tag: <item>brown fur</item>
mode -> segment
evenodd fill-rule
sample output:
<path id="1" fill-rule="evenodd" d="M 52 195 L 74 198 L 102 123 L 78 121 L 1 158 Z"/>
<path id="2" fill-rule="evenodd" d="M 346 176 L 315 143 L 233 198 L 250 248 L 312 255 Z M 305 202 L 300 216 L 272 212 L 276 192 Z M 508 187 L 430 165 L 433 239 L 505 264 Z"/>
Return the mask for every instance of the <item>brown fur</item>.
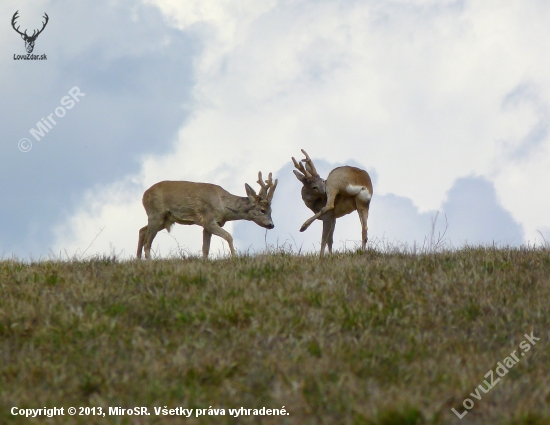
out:
<path id="1" fill-rule="evenodd" d="M 323 221 L 323 227 L 320 256 L 324 255 L 325 246 L 328 246 L 329 253 L 332 253 L 333 237 L 336 219 L 357 210 L 360 218 L 362 229 L 362 249 L 366 249 L 367 235 L 367 220 L 373 189 L 370 177 L 366 171 L 355 167 L 347 166 L 338 167 L 331 171 L 326 181 L 318 175 L 312 162 L 306 152 L 302 150 L 307 159 L 301 160 L 306 164 L 305 167 L 292 158 L 295 166 L 300 172 L 294 171 L 297 178 L 303 183 L 302 192 L 302 198 L 304 202 L 315 214 L 302 225 L 300 232 L 305 231 L 314 220 L 319 219 Z M 353 186 L 357 194 L 350 193 L 349 185 Z"/>
<path id="2" fill-rule="evenodd" d="M 171 226 L 175 223 L 186 225 L 198 225 L 203 227 L 203 258 L 208 258 L 211 238 L 213 234 L 221 237 L 227 241 L 232 255 L 235 255 L 232 238 L 230 234 L 222 228 L 227 221 L 240 220 L 250 220 L 263 227 L 270 229 L 274 227 L 271 215 L 271 202 L 277 183 L 271 182 L 271 172 L 265 184 L 259 172 L 259 182 L 262 187 L 258 195 L 249 185 L 245 184 L 247 197 L 239 197 L 231 194 L 218 185 L 185 181 L 161 181 L 145 191 L 143 198 L 143 204 L 148 216 L 148 225 L 140 229 L 137 252 L 137 259 L 141 258 L 143 248 L 146 258 L 150 259 L 150 251 L 152 243 L 158 231 L 165 229 L 169 231 Z"/>

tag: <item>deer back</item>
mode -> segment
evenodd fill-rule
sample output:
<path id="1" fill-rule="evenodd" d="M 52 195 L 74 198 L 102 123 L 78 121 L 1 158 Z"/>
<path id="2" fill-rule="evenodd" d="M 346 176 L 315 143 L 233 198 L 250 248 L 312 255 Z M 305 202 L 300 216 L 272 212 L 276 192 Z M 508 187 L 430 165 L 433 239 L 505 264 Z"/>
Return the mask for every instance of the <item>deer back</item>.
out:
<path id="1" fill-rule="evenodd" d="M 213 218 L 217 215 L 221 217 L 224 207 L 224 198 L 230 194 L 218 185 L 185 181 L 163 181 L 154 185 L 146 191 L 143 196 L 143 204 L 148 216 L 160 214 L 169 215 L 173 217 L 175 222 L 184 223 L 190 222 L 200 224 L 208 218 Z"/>
<path id="2" fill-rule="evenodd" d="M 367 189 L 371 197 L 373 193 L 373 188 L 371 179 L 368 173 L 364 170 L 350 166 L 341 166 L 332 170 L 326 180 L 326 188 L 327 192 L 331 191 L 335 191 L 343 196 L 356 196 L 358 191 L 363 188 Z"/>

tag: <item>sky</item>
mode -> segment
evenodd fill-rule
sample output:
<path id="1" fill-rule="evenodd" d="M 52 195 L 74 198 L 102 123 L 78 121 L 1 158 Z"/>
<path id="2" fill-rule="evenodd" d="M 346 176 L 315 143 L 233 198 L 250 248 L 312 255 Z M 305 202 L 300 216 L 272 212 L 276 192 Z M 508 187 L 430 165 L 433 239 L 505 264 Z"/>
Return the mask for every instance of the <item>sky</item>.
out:
<path id="1" fill-rule="evenodd" d="M 312 215 L 300 198 L 301 183 L 294 177 L 291 156 L 302 159 L 301 148 L 309 153 L 323 178 L 336 166 L 348 164 L 367 170 L 375 186 L 368 221 L 370 246 L 426 247 L 436 237 L 453 247 L 476 244 L 505 246 L 540 245 L 550 240 L 550 198 L 544 195 L 550 176 L 549 128 L 550 120 L 550 3 L 544 0 L 362 0 L 183 0 L 103 0 L 78 2 L 37 0 L 0 2 L 0 205 L 0 258 L 43 259 L 115 254 L 123 259 L 135 256 L 139 229 L 148 223 L 141 201 L 144 190 L 160 180 L 184 180 L 218 184 L 237 196 L 245 196 L 245 182 L 258 189 L 257 172 L 271 173 L 280 180 L 273 201 L 274 229 L 268 231 L 247 220 L 225 224 L 240 252 L 260 252 L 267 247 L 287 246 L 303 252 L 319 250 L 322 224 L 318 221 L 302 234 L 299 225 Z M 203 230 L 197 226 L 175 226 L 171 233 L 159 232 L 152 246 L 155 258 L 200 253 Z M 356 212 L 337 220 L 334 237 L 336 249 L 356 248 L 361 241 L 361 226 Z M 16 10 L 20 29 L 40 29 L 46 12 L 50 21 L 36 40 L 33 54 L 46 55 L 48 60 L 21 60 L 26 45 L 10 24 Z M 213 255 L 228 255 L 227 243 L 214 236 L 211 251 Z"/>

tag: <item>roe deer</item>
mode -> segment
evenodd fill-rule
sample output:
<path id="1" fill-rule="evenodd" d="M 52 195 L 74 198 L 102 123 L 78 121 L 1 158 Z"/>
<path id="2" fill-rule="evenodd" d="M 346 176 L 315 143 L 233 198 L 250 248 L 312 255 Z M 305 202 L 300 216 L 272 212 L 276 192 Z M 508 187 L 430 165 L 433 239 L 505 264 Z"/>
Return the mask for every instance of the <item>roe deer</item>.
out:
<path id="1" fill-rule="evenodd" d="M 258 176 L 261 188 L 258 194 L 246 183 L 245 186 L 247 197 L 240 197 L 231 194 L 218 185 L 183 181 L 163 181 L 154 185 L 144 192 L 143 199 L 143 204 L 148 216 L 148 225 L 140 229 L 137 253 L 137 258 L 141 259 L 142 249 L 144 248 L 146 258 L 149 259 L 152 242 L 158 232 L 163 229 L 169 230 L 174 223 L 189 225 L 195 224 L 203 227 L 203 241 L 202 252 L 204 260 L 208 258 L 211 238 L 213 234 L 225 239 L 229 245 L 232 256 L 235 256 L 232 236 L 222 228 L 227 221 L 240 220 L 248 220 L 253 221 L 260 226 L 269 229 L 275 228 L 271 216 L 271 203 L 278 180 L 273 183 L 271 172 L 265 184 L 259 171 Z"/>
<path id="2" fill-rule="evenodd" d="M 325 246 L 328 245 L 328 251 L 332 254 L 333 237 L 336 219 L 357 210 L 360 218 L 362 229 L 362 249 L 365 250 L 367 239 L 367 222 L 370 203 L 373 192 L 372 184 L 369 174 L 364 170 L 350 166 L 338 167 L 331 171 L 326 180 L 322 179 L 317 172 L 312 161 L 306 152 L 301 149 L 306 158 L 300 161 L 305 163 L 305 167 L 292 158 L 294 164 L 298 171 L 293 170 L 295 175 L 303 184 L 301 194 L 304 202 L 315 214 L 302 225 L 300 232 L 305 231 L 314 220 L 319 219 L 323 221 L 323 227 L 320 256 L 324 256 Z"/>

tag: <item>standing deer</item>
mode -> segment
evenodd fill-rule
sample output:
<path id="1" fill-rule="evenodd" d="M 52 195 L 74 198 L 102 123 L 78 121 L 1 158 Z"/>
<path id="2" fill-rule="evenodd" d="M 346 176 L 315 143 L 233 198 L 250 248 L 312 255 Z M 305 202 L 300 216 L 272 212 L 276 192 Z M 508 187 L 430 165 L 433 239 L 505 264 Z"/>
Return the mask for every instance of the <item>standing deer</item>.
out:
<path id="1" fill-rule="evenodd" d="M 360 218 L 362 229 L 362 249 L 365 250 L 367 239 L 367 222 L 370 203 L 373 192 L 372 182 L 368 173 L 361 169 L 350 166 L 338 167 L 331 171 L 326 180 L 322 179 L 317 172 L 313 163 L 308 154 L 302 149 L 305 158 L 299 163 L 292 157 L 293 162 L 297 170 L 293 170 L 295 175 L 303 184 L 301 192 L 303 201 L 315 214 L 302 225 L 300 232 L 305 231 L 315 219 L 323 220 L 323 226 L 320 255 L 324 256 L 325 246 L 328 245 L 328 251 L 332 254 L 333 237 L 336 219 L 357 210 Z"/>
<path id="2" fill-rule="evenodd" d="M 274 224 L 271 217 L 271 203 L 278 180 L 273 183 L 271 172 L 265 184 L 259 171 L 258 176 L 261 188 L 258 194 L 245 182 L 246 197 L 239 197 L 231 194 L 218 185 L 183 181 L 163 181 L 154 185 L 144 192 L 142 201 L 148 217 L 148 225 L 140 229 L 137 253 L 137 259 L 141 258 L 143 247 L 146 259 L 150 259 L 150 253 L 152 242 L 158 232 L 163 229 L 170 231 L 171 226 L 175 223 L 187 225 L 195 224 L 203 227 L 203 241 L 202 252 L 204 260 L 208 258 L 211 238 L 213 234 L 225 239 L 229 245 L 232 256 L 235 256 L 232 236 L 222 228 L 227 221 L 242 220 L 253 221 L 260 226 L 269 229 L 274 229 Z"/>

